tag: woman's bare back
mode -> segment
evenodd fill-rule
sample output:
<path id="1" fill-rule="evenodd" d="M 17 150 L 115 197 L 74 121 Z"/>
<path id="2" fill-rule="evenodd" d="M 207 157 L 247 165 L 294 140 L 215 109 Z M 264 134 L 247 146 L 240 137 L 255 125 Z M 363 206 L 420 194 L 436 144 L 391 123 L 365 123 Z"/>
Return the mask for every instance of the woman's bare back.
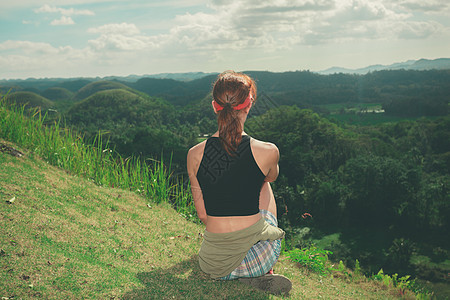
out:
<path id="1" fill-rule="evenodd" d="M 199 217 L 206 225 L 206 230 L 210 232 L 221 233 L 237 231 L 248 227 L 258 222 L 261 217 L 259 213 L 247 216 L 238 216 L 216 217 L 207 215 L 204 205 L 203 198 L 199 184 L 196 177 L 203 156 L 206 140 L 191 148 L 188 154 L 188 170 L 194 201 Z M 262 172 L 266 177 L 265 181 L 261 189 L 260 198 L 260 209 L 268 210 L 276 215 L 276 206 L 272 191 L 268 182 L 274 181 L 278 174 L 278 165 L 279 153 L 277 147 L 270 143 L 262 142 L 252 138 L 250 144 L 254 159 Z"/>

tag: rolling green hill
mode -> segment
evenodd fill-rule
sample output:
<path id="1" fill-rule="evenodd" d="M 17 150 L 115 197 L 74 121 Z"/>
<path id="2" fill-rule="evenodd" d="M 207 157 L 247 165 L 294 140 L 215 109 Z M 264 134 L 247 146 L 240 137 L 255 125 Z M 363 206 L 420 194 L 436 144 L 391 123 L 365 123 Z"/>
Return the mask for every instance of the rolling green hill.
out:
<path id="1" fill-rule="evenodd" d="M 109 138 L 112 147 L 116 147 L 117 151 L 124 155 L 129 155 L 133 153 L 153 157 L 160 156 L 163 151 L 169 156 L 173 150 L 174 160 L 184 160 L 186 149 L 183 145 L 185 141 L 183 137 L 177 135 L 177 113 L 174 108 L 160 99 L 154 98 L 127 90 L 121 89 L 113 89 L 98 92 L 73 106 L 67 113 L 68 123 L 85 134 L 88 139 L 94 137 L 99 131 L 104 132 L 105 140 Z"/>
<path id="2" fill-rule="evenodd" d="M 82 100 L 100 91 L 111 90 L 116 89 L 131 90 L 129 87 L 123 84 L 117 82 L 107 81 L 96 81 L 88 84 L 83 87 L 75 94 L 74 99 L 77 100 Z"/>
<path id="3" fill-rule="evenodd" d="M 91 79 L 68 79 L 70 80 L 65 80 L 60 82 L 56 85 L 54 86 L 64 88 L 74 93 L 78 92 L 79 90 L 90 83 L 91 83 L 95 80 Z"/>
<path id="4" fill-rule="evenodd" d="M 6 100 L 11 103 L 15 103 L 21 106 L 24 105 L 28 108 L 40 107 L 43 110 L 47 110 L 50 108 L 54 107 L 54 103 L 51 101 L 37 94 L 32 92 L 20 91 L 21 92 L 16 92 L 9 94 L 6 96 Z"/>
<path id="5" fill-rule="evenodd" d="M 209 75 L 202 78 L 186 82 L 178 81 L 171 79 L 142 78 L 135 83 L 128 83 L 128 86 L 152 96 L 162 97 L 174 105 L 180 106 L 184 106 L 196 100 L 201 99 L 211 91 L 212 84 L 217 76 L 214 75 Z"/>
<path id="6" fill-rule="evenodd" d="M 128 90 L 120 89 L 111 89 L 98 92 L 94 94 L 82 101 L 75 104 L 68 112 L 70 123 L 85 126 L 95 125 L 100 129 L 106 129 L 104 124 L 125 122 L 130 125 L 138 126 L 145 125 L 158 126 L 167 122 L 172 108 L 168 105 L 164 105 L 161 100 L 149 97 L 139 95 Z"/>
<path id="7" fill-rule="evenodd" d="M 73 98 L 74 94 L 70 91 L 67 89 L 59 87 L 54 87 L 47 89 L 41 93 L 42 96 L 52 101 L 56 101 L 69 100 Z"/>

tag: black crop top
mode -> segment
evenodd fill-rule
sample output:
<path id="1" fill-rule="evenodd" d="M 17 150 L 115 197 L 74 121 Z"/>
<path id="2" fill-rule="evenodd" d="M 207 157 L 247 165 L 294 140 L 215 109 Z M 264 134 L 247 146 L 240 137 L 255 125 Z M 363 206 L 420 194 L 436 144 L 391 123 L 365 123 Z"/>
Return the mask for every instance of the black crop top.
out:
<path id="1" fill-rule="evenodd" d="M 197 178 L 201 188 L 207 215 L 214 216 L 245 216 L 259 213 L 259 195 L 265 176 L 259 168 L 253 156 L 250 145 L 250 137 L 247 135 L 243 135 L 235 156 L 231 156 L 222 148 L 219 137 L 212 137 L 207 140 L 202 159 L 197 174 Z"/>

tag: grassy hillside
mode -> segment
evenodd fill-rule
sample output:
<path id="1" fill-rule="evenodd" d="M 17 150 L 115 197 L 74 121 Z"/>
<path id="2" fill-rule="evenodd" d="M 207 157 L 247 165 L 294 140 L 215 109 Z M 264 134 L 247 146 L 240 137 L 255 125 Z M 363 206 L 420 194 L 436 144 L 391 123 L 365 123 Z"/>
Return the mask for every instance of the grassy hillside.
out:
<path id="1" fill-rule="evenodd" d="M 75 94 L 74 99 L 77 100 L 82 100 L 100 91 L 110 90 L 114 89 L 118 89 L 131 90 L 130 88 L 123 84 L 117 82 L 107 81 L 97 81 L 88 84 L 83 87 Z"/>
<path id="2" fill-rule="evenodd" d="M 15 103 L 20 106 L 24 105 L 28 108 L 40 107 L 43 110 L 47 110 L 50 108 L 54 107 L 54 103 L 51 101 L 35 93 L 31 92 L 23 91 L 19 91 L 21 92 L 15 92 L 7 95 L 5 100 L 11 103 Z"/>
<path id="3" fill-rule="evenodd" d="M 157 157 L 163 153 L 167 154 L 167 160 L 173 151 L 173 160 L 178 162 L 185 159 L 186 149 L 183 136 L 178 135 L 172 127 L 176 127 L 177 115 L 173 107 L 162 100 L 145 95 L 140 95 L 124 89 L 112 89 L 98 92 L 74 105 L 66 114 L 68 123 L 85 134 L 86 140 L 90 140 L 101 131 L 105 133 L 105 140 L 109 139 L 111 146 L 123 155 L 140 154 L 146 156 Z"/>
<path id="4" fill-rule="evenodd" d="M 124 190 L 100 187 L 85 179 L 69 175 L 64 171 L 49 165 L 27 150 L 19 149 L 26 154 L 19 158 L 0 152 L 0 216 L 2 224 L 0 228 L 0 295 L 7 298 L 80 299 L 170 299 L 274 299 L 278 298 L 253 289 L 235 282 L 223 282 L 210 280 L 198 267 L 197 256 L 204 227 L 187 221 L 166 204 L 155 204 L 133 193 Z M 282 256 L 274 271 L 288 277 L 294 282 L 290 296 L 279 298 L 294 299 L 327 298 L 332 299 L 384 299 L 395 298 L 397 291 L 364 279 L 351 280 L 347 277 L 323 276 L 299 267 Z M 0 143 L 10 144 L 0 139 Z"/>
<path id="5" fill-rule="evenodd" d="M 100 124 L 113 121 L 116 122 L 124 120 L 129 124 L 135 124 L 143 122 L 157 124 L 161 122 L 161 117 L 158 112 L 154 118 L 149 118 L 148 114 L 157 113 L 154 111 L 160 109 L 160 102 L 150 97 L 143 97 L 127 90 L 121 89 L 110 89 L 97 92 L 84 100 L 75 104 L 68 112 L 69 117 L 72 123 L 76 124 L 81 123 L 86 125 L 98 123 Z"/>
<path id="6" fill-rule="evenodd" d="M 210 92 L 213 84 L 217 76 L 215 75 L 210 75 L 197 79 L 185 82 L 171 79 L 141 78 L 135 83 L 129 83 L 128 86 L 152 96 L 162 97 L 174 105 L 183 106 L 203 98 Z"/>
<path id="7" fill-rule="evenodd" d="M 52 87 L 43 91 L 41 95 L 44 97 L 53 101 L 57 101 L 66 100 L 72 99 L 72 98 L 74 94 L 70 91 L 67 89 L 59 87 Z"/>

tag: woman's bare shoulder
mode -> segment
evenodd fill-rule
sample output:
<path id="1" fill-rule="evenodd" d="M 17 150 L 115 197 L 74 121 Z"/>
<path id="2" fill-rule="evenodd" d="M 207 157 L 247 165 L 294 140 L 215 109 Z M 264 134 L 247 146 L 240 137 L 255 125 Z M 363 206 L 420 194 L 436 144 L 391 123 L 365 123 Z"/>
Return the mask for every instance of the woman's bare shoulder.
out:
<path id="1" fill-rule="evenodd" d="M 206 144 L 206 140 L 204 141 L 199 143 L 189 149 L 187 156 L 187 161 L 188 169 L 193 168 L 194 170 L 198 169 L 198 167 L 203 156 L 204 149 Z"/>
<path id="2" fill-rule="evenodd" d="M 278 152 L 278 147 L 274 144 L 270 142 L 266 142 L 258 140 L 254 138 L 251 138 L 252 148 L 259 150 L 266 151 L 274 151 Z"/>
<path id="3" fill-rule="evenodd" d="M 188 155 L 190 154 L 195 156 L 196 155 L 202 154 L 204 150 L 206 144 L 206 140 L 195 145 L 189 149 L 188 154 Z"/>

